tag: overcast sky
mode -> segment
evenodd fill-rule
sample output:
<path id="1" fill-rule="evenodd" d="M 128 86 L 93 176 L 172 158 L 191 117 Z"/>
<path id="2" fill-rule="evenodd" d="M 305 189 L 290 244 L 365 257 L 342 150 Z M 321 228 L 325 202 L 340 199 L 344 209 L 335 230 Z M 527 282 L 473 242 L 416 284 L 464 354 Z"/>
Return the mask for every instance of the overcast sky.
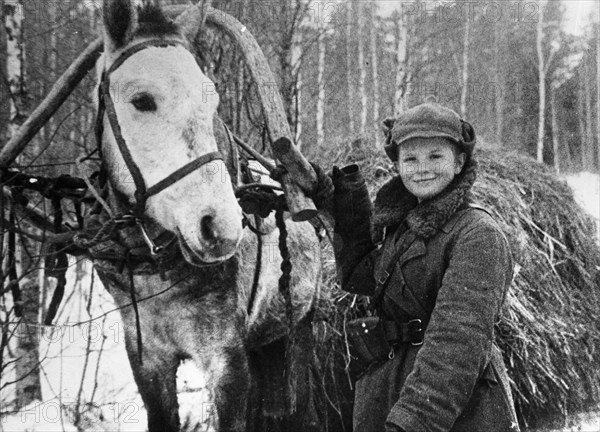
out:
<path id="1" fill-rule="evenodd" d="M 592 20 L 599 22 L 597 2 L 600 0 L 560 0 L 566 5 L 566 20 L 565 29 L 570 32 L 576 34 L 581 34 L 586 25 Z M 504 18 L 514 18 L 516 2 L 508 0 L 465 0 L 470 4 L 470 8 L 479 14 L 485 14 L 491 19 L 499 8 L 502 7 Z M 377 0 L 380 6 L 380 12 L 383 16 L 390 14 L 393 10 L 397 10 L 404 4 L 409 8 L 415 3 L 411 0 Z M 524 20 L 528 17 L 534 19 L 537 12 L 537 0 L 523 3 L 525 5 L 521 11 L 521 16 Z M 450 6 L 456 3 L 454 0 L 435 0 L 430 2 L 430 10 L 436 5 L 444 3 Z"/>

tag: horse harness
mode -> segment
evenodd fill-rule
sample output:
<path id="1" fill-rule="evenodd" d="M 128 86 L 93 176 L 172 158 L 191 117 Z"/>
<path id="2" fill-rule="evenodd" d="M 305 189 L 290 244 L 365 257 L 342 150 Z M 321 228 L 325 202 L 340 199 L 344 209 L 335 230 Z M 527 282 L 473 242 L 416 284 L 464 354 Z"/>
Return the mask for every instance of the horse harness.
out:
<path id="1" fill-rule="evenodd" d="M 78 160 L 78 165 L 97 152 L 102 156 L 102 141 L 104 130 L 104 114 L 108 117 L 109 123 L 121 154 L 133 178 L 136 189 L 134 195 L 135 202 L 129 211 L 124 214 L 114 216 L 112 210 L 104 200 L 108 192 L 106 166 L 102 163 L 95 186 L 89 180 L 66 176 L 54 179 L 23 175 L 16 172 L 2 173 L 1 179 L 5 184 L 15 186 L 18 193 L 19 188 L 36 190 L 44 195 L 56 192 L 60 198 L 70 198 L 76 206 L 79 226 L 71 241 L 74 248 L 61 243 L 62 252 L 77 254 L 85 250 L 101 269 L 110 273 L 120 274 L 128 267 L 130 282 L 130 292 L 137 322 L 139 319 L 133 283 L 133 275 L 147 275 L 159 273 L 162 279 L 166 279 L 166 271 L 183 262 L 176 246 L 176 235 L 166 230 L 153 239 L 148 235 L 144 223 L 144 213 L 147 200 L 210 162 L 225 159 L 219 151 L 207 153 L 178 169 L 159 182 L 148 188 L 121 132 L 113 100 L 110 93 L 110 75 L 116 70 L 131 56 L 149 47 L 188 46 L 182 39 L 150 39 L 130 47 L 121 54 L 108 70 L 103 71 L 98 89 L 99 103 L 95 126 L 97 149 L 87 156 Z M 261 237 L 267 233 L 261 231 L 262 219 L 275 210 L 276 225 L 279 230 L 279 247 L 282 258 L 282 274 L 279 280 L 279 291 L 285 300 L 287 315 L 291 319 L 290 273 L 291 269 L 290 254 L 286 244 L 287 232 L 283 214 L 287 207 L 284 197 L 274 194 L 272 186 L 254 183 L 248 178 L 247 183 L 235 191 L 244 212 L 243 225 L 251 230 L 258 238 L 257 258 L 253 284 L 247 309 L 248 315 L 252 314 L 262 264 Z M 138 227 L 145 245 L 131 248 L 114 237 L 115 232 L 128 227 Z M 85 228 L 81 208 L 86 189 L 91 191 L 95 198 L 90 218 Z M 55 310 L 62 300 L 62 290 L 56 289 L 52 299 Z M 224 124 L 230 147 L 235 150 L 237 144 L 231 131 Z M 138 349 L 141 354 L 141 336 L 138 323 Z M 45 321 L 50 324 L 56 312 L 48 314 Z M 248 221 L 251 214 L 255 216 L 255 227 Z M 64 196 L 63 190 L 76 192 L 73 197 L 68 193 Z M 55 225 L 62 225 L 61 217 L 55 220 Z M 281 175 L 284 167 L 278 167 L 276 171 Z M 248 199 L 257 201 L 248 207 Z M 55 226 L 56 232 L 61 232 L 61 226 Z M 64 274 L 67 266 L 59 269 Z M 124 195 L 115 188 L 115 194 Z M 55 207 L 60 210 L 60 201 Z M 271 177 L 278 179 L 273 172 Z"/>
<path id="2" fill-rule="evenodd" d="M 209 163 L 216 160 L 223 160 L 222 154 L 218 151 L 207 153 L 178 169 L 159 182 L 148 188 L 138 166 L 135 162 L 123 136 L 116 112 L 114 102 L 110 92 L 110 75 L 120 67 L 128 59 L 135 54 L 150 47 L 182 46 L 187 49 L 185 42 L 179 39 L 150 39 L 132 46 L 123 52 L 115 61 L 108 70 L 103 71 L 98 89 L 98 96 L 99 104 L 96 122 L 95 133 L 98 148 L 102 154 L 102 138 L 104 130 L 103 121 L 105 113 L 108 117 L 109 123 L 121 154 L 132 177 L 136 188 L 134 195 L 135 203 L 129 212 L 116 220 L 124 224 L 133 222 L 139 227 L 145 242 L 148 246 L 152 256 L 157 256 L 166 246 L 159 246 L 151 239 L 146 230 L 143 221 L 143 216 L 148 199 L 166 189 L 185 177 Z M 175 237 L 173 233 L 167 244 L 172 243 Z"/>

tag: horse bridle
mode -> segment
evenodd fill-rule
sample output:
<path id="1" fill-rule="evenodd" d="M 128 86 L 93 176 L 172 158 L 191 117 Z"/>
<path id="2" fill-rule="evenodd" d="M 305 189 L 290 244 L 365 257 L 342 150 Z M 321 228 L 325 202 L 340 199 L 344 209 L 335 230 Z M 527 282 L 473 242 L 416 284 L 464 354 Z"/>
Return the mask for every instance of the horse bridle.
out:
<path id="1" fill-rule="evenodd" d="M 223 156 L 218 151 L 207 153 L 178 169 L 151 187 L 147 188 L 140 170 L 134 160 L 121 131 L 116 112 L 114 102 L 110 93 L 110 75 L 116 70 L 129 58 L 140 51 L 150 47 L 157 47 L 180 46 L 187 47 L 184 41 L 175 39 L 152 39 L 137 44 L 124 51 L 111 66 L 108 70 L 103 71 L 99 87 L 99 104 L 96 122 L 96 136 L 98 148 L 101 149 L 103 130 L 103 118 L 106 113 L 120 152 L 133 179 L 136 189 L 134 195 L 135 203 L 129 214 L 137 219 L 142 219 L 147 201 L 152 196 L 164 190 L 203 166 L 215 160 L 223 160 Z"/>

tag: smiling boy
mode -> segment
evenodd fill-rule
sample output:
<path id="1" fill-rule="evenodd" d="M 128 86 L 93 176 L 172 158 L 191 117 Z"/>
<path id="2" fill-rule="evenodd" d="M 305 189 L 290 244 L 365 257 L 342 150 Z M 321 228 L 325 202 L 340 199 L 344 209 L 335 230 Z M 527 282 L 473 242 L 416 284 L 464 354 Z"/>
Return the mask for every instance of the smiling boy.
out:
<path id="1" fill-rule="evenodd" d="M 514 432 L 519 431 L 509 383 L 501 353 L 494 340 L 494 326 L 512 278 L 512 261 L 506 238 L 488 212 L 472 205 L 471 189 L 476 177 L 476 163 L 472 153 L 476 142 L 474 128 L 453 111 L 438 104 L 427 103 L 408 110 L 394 120 L 387 121 L 385 152 L 397 165 L 399 174 L 381 187 L 373 206 L 357 165 L 333 170 L 333 216 L 335 220 L 335 254 L 342 290 L 373 296 L 371 303 L 376 325 L 372 328 L 373 319 L 355 321 L 358 337 L 354 339 L 358 360 L 369 366 L 356 383 L 353 423 L 353 432 Z M 378 245 L 372 240 L 371 231 L 382 231 L 386 234 Z"/>

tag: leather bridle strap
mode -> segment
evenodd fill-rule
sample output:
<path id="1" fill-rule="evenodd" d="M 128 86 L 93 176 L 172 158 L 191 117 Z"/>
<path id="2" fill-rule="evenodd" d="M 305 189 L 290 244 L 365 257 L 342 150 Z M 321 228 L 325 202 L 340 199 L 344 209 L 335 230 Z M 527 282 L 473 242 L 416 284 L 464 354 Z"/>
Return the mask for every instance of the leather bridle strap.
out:
<path id="1" fill-rule="evenodd" d="M 195 160 L 187 164 L 156 184 L 149 188 L 146 192 L 146 198 L 154 195 L 169 187 L 189 174 L 214 160 L 224 160 L 220 152 L 216 151 L 201 156 Z"/>
<path id="2" fill-rule="evenodd" d="M 108 76 L 105 76 L 101 85 L 105 111 L 108 117 L 111 128 L 121 154 L 134 181 L 136 187 L 135 196 L 136 204 L 134 208 L 134 214 L 143 209 L 141 206 L 145 207 L 146 186 L 139 168 L 135 162 L 127 146 L 120 127 L 117 116 L 113 100 L 110 94 L 109 86 L 110 82 Z"/>
<path id="3" fill-rule="evenodd" d="M 106 73 L 109 75 L 113 73 L 117 69 L 130 57 L 136 53 L 150 47 L 162 48 L 172 46 L 181 46 L 188 49 L 188 46 L 184 40 L 180 39 L 166 39 L 154 38 L 134 45 L 123 52 L 113 63 Z"/>
<path id="4" fill-rule="evenodd" d="M 135 162 L 123 136 L 118 120 L 114 103 L 110 93 L 110 74 L 120 67 L 127 59 L 136 53 L 149 47 L 183 46 L 188 48 L 182 40 L 175 40 L 152 39 L 133 46 L 122 53 L 107 71 L 103 72 L 99 90 L 99 106 L 96 132 L 99 148 L 101 147 L 102 133 L 102 116 L 106 113 L 120 152 L 132 176 L 136 189 L 134 196 L 135 202 L 131 214 L 139 218 L 144 214 L 147 198 L 157 194 L 209 162 L 216 160 L 224 160 L 220 152 L 210 152 L 183 166 L 147 190 L 141 171 Z"/>

